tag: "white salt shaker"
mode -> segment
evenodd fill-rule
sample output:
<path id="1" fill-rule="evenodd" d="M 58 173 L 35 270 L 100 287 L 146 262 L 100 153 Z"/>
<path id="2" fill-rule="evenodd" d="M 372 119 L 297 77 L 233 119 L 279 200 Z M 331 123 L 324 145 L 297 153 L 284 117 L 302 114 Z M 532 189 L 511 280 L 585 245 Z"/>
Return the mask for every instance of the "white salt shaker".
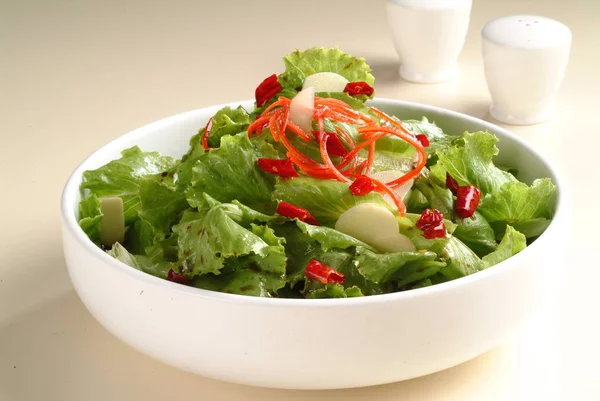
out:
<path id="1" fill-rule="evenodd" d="M 472 0 L 387 0 L 387 7 L 388 20 L 394 44 L 400 59 L 400 76 L 406 80 L 419 83 L 437 83 L 451 80 L 458 74 L 457 59 L 464 45 L 465 39 L 469 24 Z"/>
<path id="2" fill-rule="evenodd" d="M 555 96 L 563 79 L 568 62 L 572 36 L 568 27 L 557 21 L 540 16 L 518 15 L 495 19 L 486 24 L 482 30 L 483 54 L 486 80 L 492 99 L 490 113 L 495 120 L 514 125 L 527 125 L 545 122 L 551 115 Z"/>

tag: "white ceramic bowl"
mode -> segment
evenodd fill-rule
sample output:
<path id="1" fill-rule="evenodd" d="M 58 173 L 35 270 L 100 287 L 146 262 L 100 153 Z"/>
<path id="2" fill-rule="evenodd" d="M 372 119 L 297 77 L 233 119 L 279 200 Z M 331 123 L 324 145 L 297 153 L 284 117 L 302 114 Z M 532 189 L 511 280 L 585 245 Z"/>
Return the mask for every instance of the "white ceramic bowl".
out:
<path id="1" fill-rule="evenodd" d="M 560 249 L 559 232 L 565 209 L 559 193 L 554 221 L 541 237 L 521 253 L 489 269 L 467 277 L 430 287 L 398 293 L 358 298 L 309 300 L 256 298 L 208 291 L 184 286 L 151 276 L 121 263 L 103 252 L 91 242 L 77 224 L 77 206 L 80 199 L 79 188 L 83 171 L 96 168 L 119 156 L 120 150 L 134 145 L 179 157 L 187 150 L 189 140 L 223 104 L 166 118 L 133 131 L 109 143 L 87 158 L 73 173 L 65 187 L 62 200 L 64 254 L 75 289 L 90 312 L 103 326 L 127 344 L 165 363 L 212 378 L 258 386 L 301 389 L 330 389 L 375 385 L 417 377 L 457 365 L 490 350 L 520 326 L 542 300 L 551 274 L 552 260 Z M 402 118 L 420 118 L 425 115 L 449 133 L 459 134 L 464 131 L 487 130 L 500 138 L 500 159 L 518 167 L 526 180 L 538 177 L 551 177 L 561 191 L 563 187 L 549 163 L 525 142 L 510 132 L 475 118 L 438 108 L 392 100 L 378 99 L 373 105 Z M 250 109 L 251 102 L 240 102 Z"/>

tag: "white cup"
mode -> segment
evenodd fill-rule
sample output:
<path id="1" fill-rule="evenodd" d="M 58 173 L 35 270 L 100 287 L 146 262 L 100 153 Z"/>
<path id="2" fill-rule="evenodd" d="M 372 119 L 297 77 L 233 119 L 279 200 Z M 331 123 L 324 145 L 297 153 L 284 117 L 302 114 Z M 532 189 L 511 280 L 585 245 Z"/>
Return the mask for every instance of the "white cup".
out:
<path id="1" fill-rule="evenodd" d="M 458 74 L 457 59 L 464 45 L 465 39 L 469 24 L 472 0 L 387 0 L 387 7 L 388 20 L 396 50 L 400 58 L 400 76 L 406 80 L 419 83 L 437 83 L 451 80 Z"/>
<path id="2" fill-rule="evenodd" d="M 482 31 L 482 48 L 486 80 L 492 99 L 490 113 L 495 120 L 514 125 L 528 125 L 544 122 L 551 116 L 554 101 L 567 67 L 572 37 L 569 28 L 557 21 L 545 17 L 525 15 L 518 15 L 496 19 L 486 24 Z"/>

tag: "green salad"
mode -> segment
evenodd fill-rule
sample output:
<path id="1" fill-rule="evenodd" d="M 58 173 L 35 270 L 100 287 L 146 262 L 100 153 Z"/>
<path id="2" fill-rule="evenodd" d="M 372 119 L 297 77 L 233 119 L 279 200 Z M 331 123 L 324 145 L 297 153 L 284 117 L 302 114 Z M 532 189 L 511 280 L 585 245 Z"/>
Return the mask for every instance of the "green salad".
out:
<path id="1" fill-rule="evenodd" d="M 550 223 L 557 190 L 549 178 L 539 178 L 527 186 L 510 167 L 494 165 L 498 139 L 489 132 L 468 132 L 452 137 L 427 119 L 402 121 L 371 106 L 374 78 L 364 59 L 356 58 L 337 49 L 311 48 L 284 56 L 285 72 L 269 76 L 256 87 L 254 110 L 226 107 L 218 111 L 189 141 L 189 150 L 179 160 L 134 146 L 123 151 L 121 157 L 95 170 L 84 171 L 78 222 L 90 239 L 110 255 L 135 269 L 183 285 L 234 294 L 287 298 L 339 298 L 384 294 L 429 286 L 477 273 L 513 256 L 537 238 Z"/>

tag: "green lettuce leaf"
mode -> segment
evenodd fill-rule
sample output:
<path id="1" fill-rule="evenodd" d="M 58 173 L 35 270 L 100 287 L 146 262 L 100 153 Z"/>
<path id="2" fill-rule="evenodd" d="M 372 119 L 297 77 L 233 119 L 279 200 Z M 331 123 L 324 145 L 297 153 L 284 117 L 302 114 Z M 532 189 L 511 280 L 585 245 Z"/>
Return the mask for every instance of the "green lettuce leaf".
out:
<path id="1" fill-rule="evenodd" d="M 516 178 L 509 173 L 497 168 L 493 162 L 493 158 L 499 153 L 496 145 L 498 139 L 495 135 L 485 132 L 477 132 L 473 133 L 465 133 L 460 137 L 454 140 L 452 145 L 441 148 L 437 150 L 438 162 L 432 167 L 431 172 L 439 182 L 445 182 L 446 171 L 461 185 L 474 185 L 484 194 L 497 192 L 504 184 L 517 182 Z"/>
<path id="2" fill-rule="evenodd" d="M 327 251 L 334 248 L 343 249 L 359 246 L 375 251 L 371 246 L 351 236 L 331 228 L 324 226 L 316 226 L 305 223 L 301 221 L 296 221 L 296 223 L 303 233 L 307 235 L 311 239 L 319 243 L 323 251 Z"/>
<path id="3" fill-rule="evenodd" d="M 494 251 L 497 247 L 494 230 L 484 217 L 479 212 L 475 212 L 473 216 L 469 218 L 456 218 L 457 229 L 452 234 L 459 239 L 479 256 L 481 257 Z"/>
<path id="4" fill-rule="evenodd" d="M 91 193 L 89 197 L 80 201 L 79 208 L 79 225 L 90 239 L 92 241 L 98 245 L 100 244 L 100 225 L 103 214 L 101 208 L 101 202 L 95 194 Z"/>
<path id="5" fill-rule="evenodd" d="M 438 256 L 432 252 L 402 252 L 396 253 L 378 254 L 361 247 L 357 247 L 354 264 L 360 273 L 369 280 L 375 283 L 384 283 L 392 280 L 398 281 L 400 286 L 426 278 L 438 272 L 445 263 L 428 263 L 434 261 Z"/>
<path id="6" fill-rule="evenodd" d="M 422 120 L 407 120 L 401 121 L 404 128 L 416 135 L 425 135 L 429 141 L 429 146 L 425 148 L 429 159 L 436 156 L 439 149 L 449 146 L 452 141 L 453 137 L 447 135 L 434 123 L 429 122 L 427 118 L 424 116 Z"/>
<path id="7" fill-rule="evenodd" d="M 246 255 L 255 255 L 259 258 L 253 259 L 259 268 L 271 273 L 283 275 L 285 271 L 285 260 L 282 256 L 283 250 L 282 246 L 270 244 L 272 237 L 270 233 L 255 228 L 256 233 L 249 230 L 236 223 L 227 213 L 227 208 L 217 205 L 209 209 L 198 212 L 184 212 L 181 222 L 173 227 L 173 232 L 178 236 L 178 257 L 182 272 L 189 277 L 209 273 L 218 274 L 223 267 L 226 258 L 236 258 Z M 284 261 L 278 265 L 275 260 Z M 261 234 L 268 237 L 262 238 Z M 271 255 L 275 253 L 280 255 Z"/>
<path id="8" fill-rule="evenodd" d="M 139 194 L 140 180 L 145 177 L 167 171 L 176 164 L 172 157 L 162 156 L 157 152 L 142 152 L 139 147 L 135 146 L 122 152 L 122 157 L 111 162 L 95 170 L 88 170 L 83 173 L 84 180 L 81 185 L 82 190 L 89 190 L 100 198 L 118 196 L 123 199 L 126 226 L 138 219 L 138 211 L 140 203 Z"/>
<path id="9" fill-rule="evenodd" d="M 234 294 L 264 297 L 277 297 L 277 291 L 284 287 L 286 280 L 281 277 L 277 277 L 267 273 L 248 269 L 240 269 L 228 275 L 228 283 L 219 290 L 222 292 Z"/>
<path id="10" fill-rule="evenodd" d="M 455 279 L 469 275 L 483 269 L 483 263 L 475 253 L 457 238 L 453 236 L 451 237 L 443 251 L 442 256 L 446 261 L 446 266 L 441 268 L 440 273 L 449 280 Z"/>
<path id="11" fill-rule="evenodd" d="M 138 220 L 131 226 L 127 229 L 125 236 L 124 246 L 131 252 L 135 254 L 145 254 L 146 248 L 152 246 L 154 243 L 156 233 L 152 226 L 143 219 Z"/>
<path id="12" fill-rule="evenodd" d="M 335 298 L 359 297 L 364 295 L 358 287 L 354 286 L 346 288 L 342 285 L 338 284 L 330 284 L 323 287 L 309 292 L 306 297 L 308 299 Z"/>
<path id="13" fill-rule="evenodd" d="M 214 149 L 200 156 L 193 168 L 192 186 L 186 192 L 188 202 L 192 205 L 201 201 L 202 195 L 205 191 L 220 202 L 229 202 L 236 200 L 258 211 L 272 210 L 274 206 L 270 195 L 273 189 L 274 177 L 259 169 L 257 163 L 258 157 L 276 157 L 277 155 L 274 149 L 266 142 L 251 141 L 244 132 L 238 135 L 222 137 L 220 148 Z"/>
<path id="14" fill-rule="evenodd" d="M 302 87 L 306 77 L 315 73 L 322 72 L 333 72 L 343 76 L 350 82 L 363 81 L 371 85 L 374 83 L 374 78 L 369 67 L 363 58 L 357 58 L 338 49 L 332 49 L 313 47 L 302 52 L 297 50 L 285 56 L 284 61 L 286 69 L 278 78 L 282 86 L 295 89 Z"/>
<path id="15" fill-rule="evenodd" d="M 246 130 L 250 123 L 250 116 L 243 107 L 239 106 L 236 108 L 226 107 L 218 111 L 212 118 L 213 122 L 208 140 L 209 147 L 214 148 L 219 147 L 223 136 L 229 136 L 238 134 Z"/>
<path id="16" fill-rule="evenodd" d="M 505 260 L 516 254 L 526 248 L 526 237 L 511 226 L 507 226 L 505 234 L 503 238 L 498 246 L 497 250 L 483 257 L 482 261 L 486 269 Z"/>
<path id="17" fill-rule="evenodd" d="M 139 190 L 140 205 L 138 213 L 140 217 L 159 233 L 166 235 L 170 233 L 172 225 L 178 222 L 181 217 L 182 212 L 189 207 L 186 197 L 184 192 L 178 189 L 176 185 L 172 182 L 173 178 L 164 173 L 141 179 Z"/>
<path id="18" fill-rule="evenodd" d="M 529 238 L 540 235 L 550 222 L 556 194 L 556 188 L 549 178 L 536 179 L 531 186 L 518 182 L 506 184 L 498 191 L 483 198 L 477 210 L 490 222 L 496 233 L 502 235 L 508 223 Z"/>
<path id="19" fill-rule="evenodd" d="M 116 259 L 134 268 L 163 279 L 166 279 L 169 271 L 174 267 L 171 263 L 164 261 L 155 262 L 150 258 L 144 255 L 135 255 L 131 253 L 123 246 L 119 243 L 115 243 L 111 249 L 106 252 Z"/>
<path id="20" fill-rule="evenodd" d="M 306 177 L 300 177 L 296 178 L 283 180 L 278 179 L 272 194 L 272 200 L 284 201 L 303 208 L 309 211 L 319 222 L 323 226 L 333 226 L 341 214 L 352 207 L 361 203 L 368 202 L 378 203 L 389 208 L 388 204 L 380 194 L 373 192 L 363 196 L 355 196 L 351 194 L 348 188 L 348 184 L 331 180 L 324 180 Z"/>

